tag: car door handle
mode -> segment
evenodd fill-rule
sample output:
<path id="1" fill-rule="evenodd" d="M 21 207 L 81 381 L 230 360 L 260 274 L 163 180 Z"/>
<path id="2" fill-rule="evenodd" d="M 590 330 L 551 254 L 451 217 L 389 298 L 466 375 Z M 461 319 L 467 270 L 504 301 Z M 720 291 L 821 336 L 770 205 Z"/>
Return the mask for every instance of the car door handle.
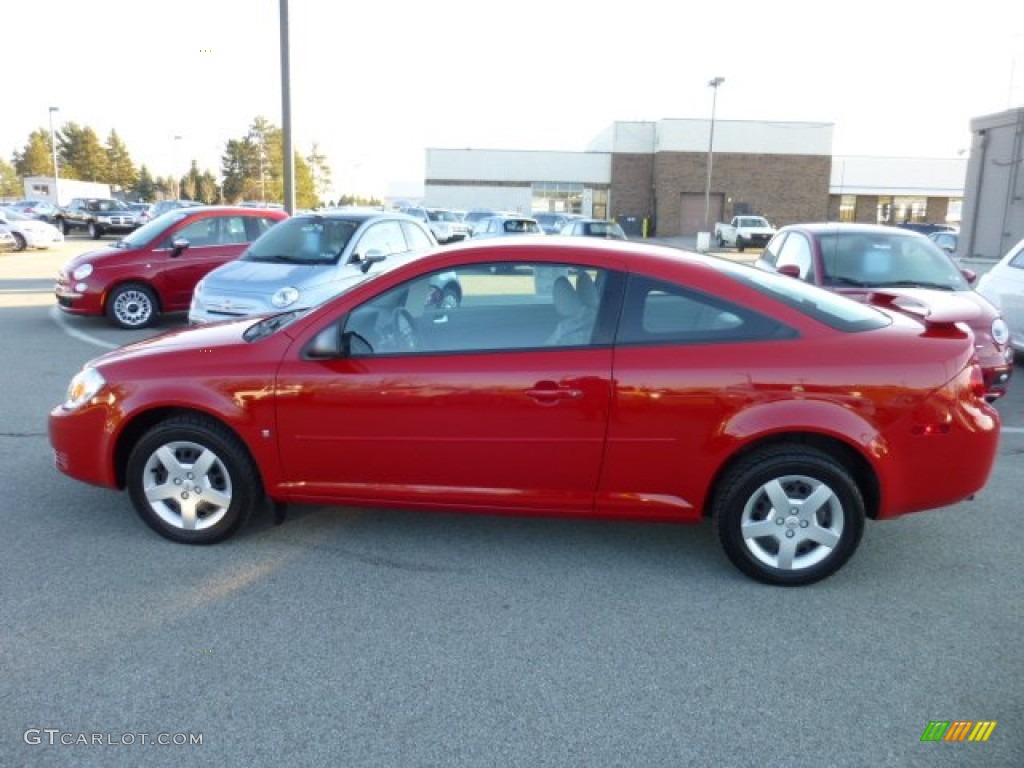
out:
<path id="1" fill-rule="evenodd" d="M 528 397 L 540 401 L 544 401 L 571 400 L 583 398 L 583 391 L 576 388 L 559 388 L 556 386 L 552 385 L 550 386 L 537 386 L 524 392 Z"/>

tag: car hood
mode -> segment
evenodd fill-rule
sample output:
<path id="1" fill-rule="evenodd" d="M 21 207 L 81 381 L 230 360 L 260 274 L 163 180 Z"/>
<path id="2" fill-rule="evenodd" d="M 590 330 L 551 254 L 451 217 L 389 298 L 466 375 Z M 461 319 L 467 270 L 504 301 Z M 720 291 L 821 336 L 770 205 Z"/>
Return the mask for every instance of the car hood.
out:
<path id="1" fill-rule="evenodd" d="M 194 352 L 198 359 L 200 355 L 209 355 L 213 349 L 236 344 L 246 344 L 241 335 L 261 318 L 249 317 L 240 320 L 191 327 L 169 332 L 121 347 L 94 359 L 91 364 L 98 367 L 117 363 L 129 359 L 136 361 L 145 357 L 165 354 L 169 352 Z"/>
<path id="2" fill-rule="evenodd" d="M 75 256 L 66 262 L 63 268 L 65 272 L 69 273 L 79 266 L 85 263 L 91 263 L 98 266 L 104 261 L 116 257 L 123 257 L 124 255 L 133 252 L 125 249 L 116 248 L 111 246 L 90 251 Z"/>
<path id="3" fill-rule="evenodd" d="M 241 260 L 235 260 L 220 266 L 207 275 L 204 281 L 205 290 L 218 293 L 229 293 L 233 295 L 269 295 L 281 288 L 290 286 L 305 289 L 310 289 L 359 272 L 356 266 L 340 266 L 336 264 L 312 265 L 261 262 Z"/>

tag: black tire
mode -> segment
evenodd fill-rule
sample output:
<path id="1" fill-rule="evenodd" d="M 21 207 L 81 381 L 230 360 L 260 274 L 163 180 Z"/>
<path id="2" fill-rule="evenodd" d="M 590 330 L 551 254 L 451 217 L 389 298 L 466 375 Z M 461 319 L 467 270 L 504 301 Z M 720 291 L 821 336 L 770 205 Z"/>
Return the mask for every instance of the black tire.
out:
<path id="1" fill-rule="evenodd" d="M 152 324 L 158 314 L 158 307 L 155 295 L 151 289 L 141 283 L 129 283 L 116 287 L 107 298 L 105 309 L 108 319 L 120 328 L 129 329 L 139 329 L 147 327 Z"/>
<path id="2" fill-rule="evenodd" d="M 742 238 L 738 237 L 736 239 L 736 245 L 738 252 L 743 252 L 745 247 L 745 242 Z"/>
<path id="3" fill-rule="evenodd" d="M 781 445 L 761 450 L 742 460 L 723 476 L 712 504 L 715 530 L 727 556 L 745 574 L 764 583 L 786 586 L 806 585 L 823 579 L 838 571 L 858 547 L 864 528 L 865 510 L 862 494 L 849 472 L 836 460 L 822 451 L 798 445 Z M 780 514 L 776 508 L 785 505 L 785 512 Z"/>
<path id="4" fill-rule="evenodd" d="M 68 224 L 66 220 L 62 218 L 56 220 L 57 225 L 65 236 L 69 235 L 72 231 L 72 227 Z"/>
<path id="5" fill-rule="evenodd" d="M 723 237 L 720 234 L 717 238 L 717 244 L 720 248 L 725 246 L 725 242 Z"/>
<path id="6" fill-rule="evenodd" d="M 133 448 L 127 464 L 127 486 L 134 508 L 143 521 L 159 534 L 171 540 L 189 544 L 213 544 L 230 537 L 241 527 L 264 497 L 258 469 L 243 443 L 223 425 L 203 416 L 185 415 L 171 418 L 151 428 Z"/>
<path id="7" fill-rule="evenodd" d="M 101 238 L 103 233 L 102 229 L 94 222 L 89 222 L 87 227 L 87 231 L 90 238 L 97 240 Z"/>
<path id="8" fill-rule="evenodd" d="M 27 241 L 24 235 L 16 231 L 12 231 L 11 233 L 15 241 L 15 246 L 14 251 L 19 252 L 26 250 L 27 246 Z"/>

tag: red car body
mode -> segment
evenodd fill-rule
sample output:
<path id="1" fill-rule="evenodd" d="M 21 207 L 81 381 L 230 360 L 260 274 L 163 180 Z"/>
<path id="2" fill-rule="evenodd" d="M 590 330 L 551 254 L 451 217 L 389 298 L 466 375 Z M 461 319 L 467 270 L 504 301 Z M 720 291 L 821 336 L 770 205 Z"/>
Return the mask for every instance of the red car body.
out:
<path id="1" fill-rule="evenodd" d="M 860 305 L 780 276 L 656 246 L 580 240 L 512 238 L 484 244 L 468 242 L 398 265 L 309 311 L 172 332 L 107 354 L 93 361 L 73 383 L 67 403 L 52 410 L 48 427 L 58 470 L 87 483 L 129 489 L 143 519 L 166 537 L 203 544 L 232 534 L 255 499 L 294 502 L 692 523 L 714 514 L 729 558 L 752 577 L 779 584 L 809 583 L 835 571 L 856 547 L 862 517 L 879 519 L 960 502 L 984 487 L 995 458 L 999 415 L 985 400 L 970 333 L 945 317 L 924 322 Z M 599 306 L 589 337 L 554 347 L 526 342 L 528 312 L 548 311 L 536 301 L 508 305 L 519 321 L 494 324 L 494 307 L 474 299 L 474 285 L 537 285 L 546 270 L 573 271 L 580 294 L 585 271 L 597 275 Z M 460 308 L 432 309 L 415 318 L 418 343 L 433 337 L 433 348 L 361 353 L 351 330 L 359 314 L 413 292 L 418 280 L 446 270 L 458 272 L 465 293 Z M 783 556 L 740 530 L 787 542 L 736 496 L 761 488 L 760 502 L 801 476 L 807 490 L 788 490 L 794 509 L 780 512 L 777 531 L 801 536 L 799 506 L 824 486 L 836 490 L 822 530 L 836 528 L 846 536 L 818 535 L 840 554 L 820 564 L 803 550 Z M 177 524 L 178 503 L 161 500 L 178 492 L 162 468 L 161 449 L 189 444 L 198 455 L 238 456 L 222 464 L 233 485 L 213 479 L 223 517 L 209 529 L 191 511 Z M 722 312 L 692 336 L 697 320 L 684 320 L 682 333 L 663 331 L 678 320 L 679 296 Z M 465 312 L 512 340 L 491 346 L 487 336 L 447 342 Z M 210 463 L 197 457 L 171 462 L 188 488 L 194 467 Z M 805 294 L 838 314 L 808 312 Z M 853 318 L 854 328 L 833 328 L 838 316 Z"/>
<path id="2" fill-rule="evenodd" d="M 989 398 L 994 400 L 1004 394 L 1012 376 L 1014 356 L 1008 329 L 995 306 L 970 286 L 976 276 L 969 270 L 961 270 L 952 257 L 924 235 L 907 228 L 879 225 L 829 222 L 789 225 L 780 229 L 764 249 L 757 263 L 760 268 L 780 271 L 865 303 L 889 304 L 894 296 L 926 308 L 934 299 L 936 293 L 955 294 L 973 306 L 963 318 L 973 331 Z M 870 262 L 886 255 L 891 254 L 881 269 L 872 272 Z M 845 273 L 850 280 L 843 282 L 838 273 Z M 866 245 L 850 248 L 858 242 Z M 993 333 L 1001 325 L 1001 334 Z"/>
<path id="3" fill-rule="evenodd" d="M 54 292 L 60 309 L 70 314 L 107 316 L 118 326 L 139 329 L 148 325 L 160 314 L 188 310 L 196 283 L 214 268 L 239 257 L 249 244 L 276 222 L 288 217 L 284 210 L 241 207 L 202 206 L 176 209 L 163 214 L 111 246 L 73 257 L 59 272 Z"/>

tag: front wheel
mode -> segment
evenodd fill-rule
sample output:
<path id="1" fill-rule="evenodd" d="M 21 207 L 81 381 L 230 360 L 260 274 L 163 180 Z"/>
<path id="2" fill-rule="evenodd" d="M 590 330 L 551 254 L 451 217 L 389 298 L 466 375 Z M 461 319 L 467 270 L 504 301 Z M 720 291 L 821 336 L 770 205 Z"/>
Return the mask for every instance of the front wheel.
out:
<path id="1" fill-rule="evenodd" d="M 865 507 L 860 490 L 848 471 L 832 457 L 818 450 L 795 445 L 788 445 L 762 450 L 741 461 L 724 475 L 712 507 L 716 531 L 727 556 L 744 573 L 762 582 L 786 586 L 806 585 L 823 579 L 838 571 L 858 547 L 864 527 Z"/>
<path id="2" fill-rule="evenodd" d="M 138 329 L 146 327 L 152 323 L 157 314 L 157 302 L 153 291 L 144 285 L 131 283 L 116 288 L 108 298 L 106 306 L 106 313 L 109 319 L 117 326 L 126 329 Z"/>
<path id="3" fill-rule="evenodd" d="M 240 528 L 263 496 L 258 471 L 246 448 L 236 436 L 219 423 L 203 417 L 188 415 L 170 418 L 150 429 L 132 450 L 127 467 L 127 484 L 134 508 L 145 523 L 166 538 L 188 544 L 212 544 L 228 538 Z"/>
<path id="4" fill-rule="evenodd" d="M 27 249 L 27 241 L 24 235 L 19 232 L 12 231 L 12 235 L 15 241 L 15 246 L 14 250 L 17 252 L 21 252 Z"/>
<path id="5" fill-rule="evenodd" d="M 736 245 L 738 252 L 743 252 L 746 245 L 745 241 L 742 238 L 738 237 L 736 239 Z"/>

